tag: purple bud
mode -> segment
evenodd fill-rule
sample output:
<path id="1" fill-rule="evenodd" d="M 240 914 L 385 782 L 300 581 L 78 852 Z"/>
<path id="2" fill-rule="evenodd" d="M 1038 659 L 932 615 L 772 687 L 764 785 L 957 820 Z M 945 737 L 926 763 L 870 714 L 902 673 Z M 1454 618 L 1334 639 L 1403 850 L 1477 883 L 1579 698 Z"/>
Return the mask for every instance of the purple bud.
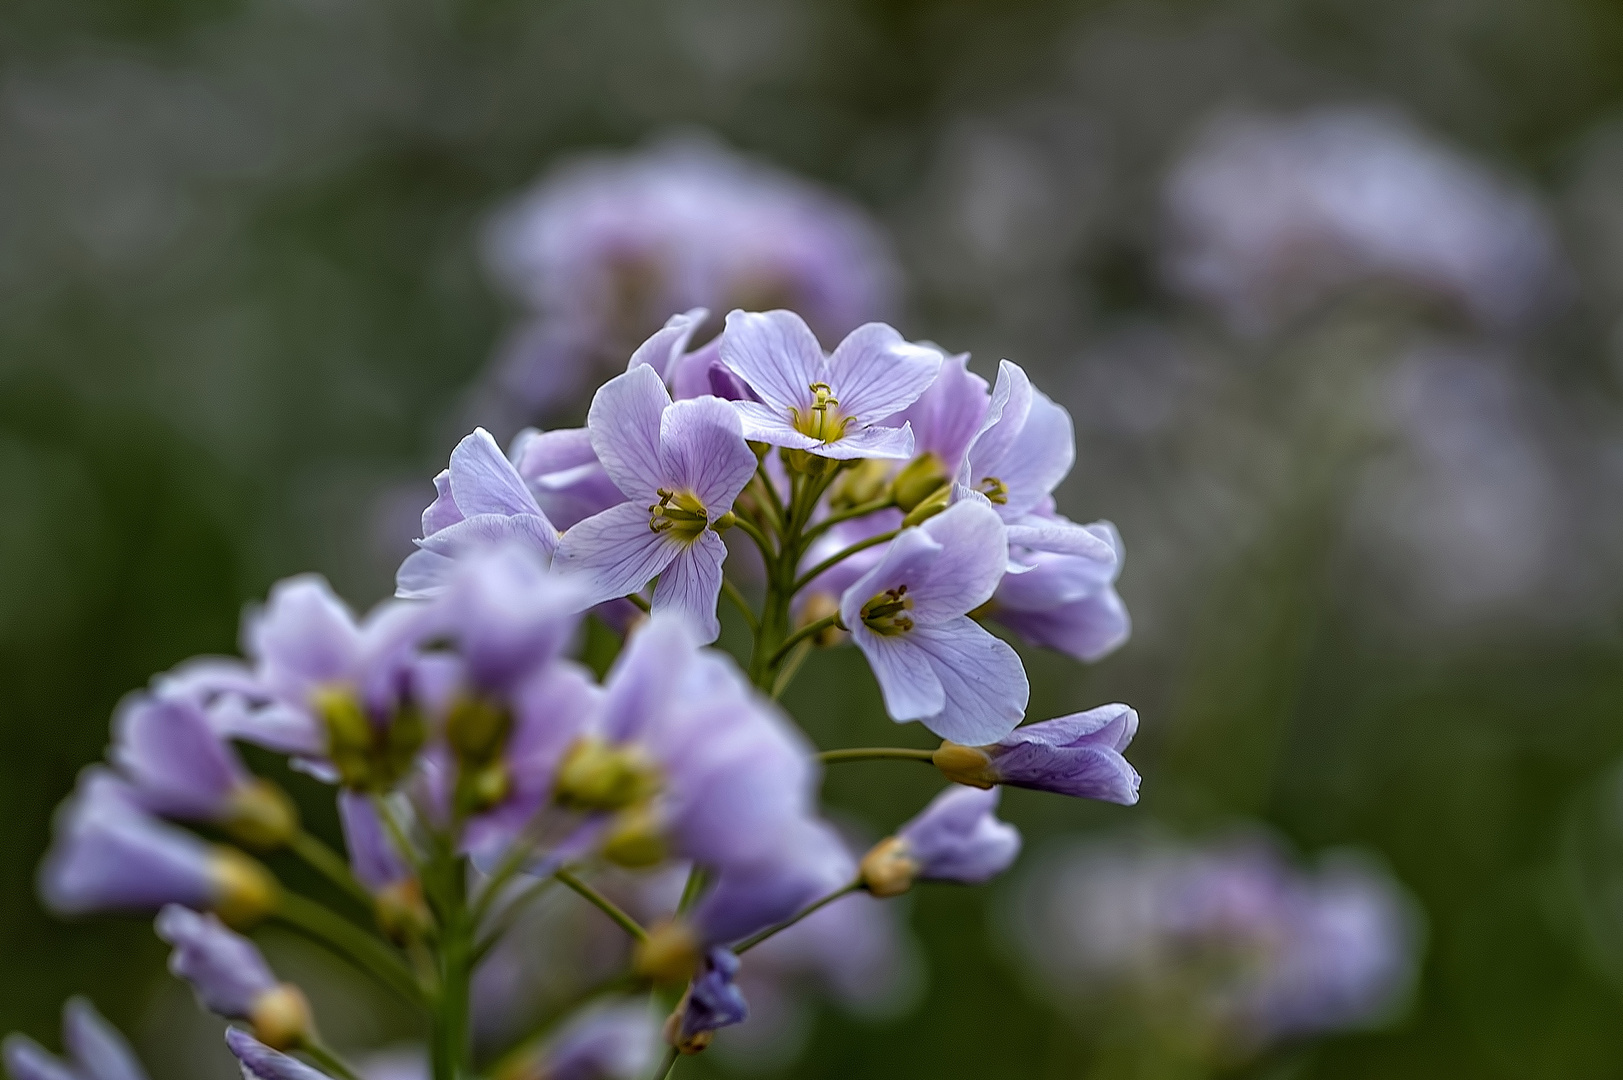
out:
<path id="1" fill-rule="evenodd" d="M 626 1004 L 586 1012 L 575 1018 L 551 1040 L 542 1052 L 542 1074 L 549 1080 L 639 1080 L 652 1068 L 657 1050 L 658 1027 L 648 1008 L 638 1004 Z"/>
<path id="2" fill-rule="evenodd" d="M 87 999 L 75 996 L 64 1005 L 64 1044 L 70 1061 L 65 1062 L 51 1055 L 31 1039 L 15 1033 L 5 1039 L 3 1053 L 5 1065 L 13 1080 L 147 1080 L 146 1074 L 124 1037 L 104 1019 Z"/>
<path id="3" fill-rule="evenodd" d="M 1140 777 L 1120 753 L 1130 744 L 1139 724 L 1136 711 L 1126 705 L 1114 704 L 1022 727 L 996 743 L 972 748 L 946 742 L 936 753 L 935 763 L 951 779 L 977 788 L 1000 784 L 1131 805 L 1137 802 Z"/>
<path id="4" fill-rule="evenodd" d="M 700 971 L 693 979 L 683 1006 L 677 1032 L 677 1045 L 688 1042 L 698 1035 L 741 1022 L 748 1017 L 748 1006 L 735 980 L 741 966 L 741 960 L 728 949 L 714 948 L 706 953 Z"/>
<path id="5" fill-rule="evenodd" d="M 897 837 L 904 842 L 909 857 L 917 866 L 917 879 L 979 884 L 1008 869 L 1020 851 L 1020 833 L 1012 826 L 998 820 L 994 814 L 1000 798 L 997 789 L 985 791 L 955 786 L 937 796 L 922 812 L 898 830 Z"/>
<path id="6" fill-rule="evenodd" d="M 160 911 L 155 926 L 158 936 L 174 947 L 168 965 L 171 973 L 191 984 L 201 1003 L 208 1010 L 230 1019 L 250 1020 L 257 1002 L 266 992 L 275 990 L 278 984 L 259 949 L 246 938 L 228 929 L 214 916 L 195 912 L 179 905 L 170 904 Z"/>
<path id="7" fill-rule="evenodd" d="M 225 1032 L 225 1041 L 242 1066 L 244 1080 L 332 1080 L 328 1075 L 289 1056 L 268 1047 L 239 1028 L 231 1027 Z"/>

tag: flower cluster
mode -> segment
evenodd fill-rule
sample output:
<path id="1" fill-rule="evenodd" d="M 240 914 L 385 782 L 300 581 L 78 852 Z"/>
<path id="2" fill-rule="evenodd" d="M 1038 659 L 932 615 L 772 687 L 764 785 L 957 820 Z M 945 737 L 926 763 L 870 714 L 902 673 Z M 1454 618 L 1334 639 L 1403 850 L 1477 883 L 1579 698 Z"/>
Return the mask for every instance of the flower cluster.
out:
<path id="1" fill-rule="evenodd" d="M 321 1038 L 304 992 L 278 977 L 243 930 L 275 919 L 329 946 L 427 1015 L 426 1068 L 435 1079 L 637 1076 L 665 1044 L 664 1070 L 748 1015 L 750 951 L 793 927 L 862 927 L 861 910 L 924 882 L 984 883 L 1015 861 L 1021 836 L 995 815 L 1003 785 L 1132 804 L 1139 778 L 1124 758 L 1138 715 L 1118 704 L 1021 727 L 1029 689 L 1018 653 L 982 624 L 995 619 L 1016 637 L 1092 659 L 1124 639 L 1127 619 L 1113 588 L 1122 548 L 1108 524 L 1076 525 L 1055 513 L 1052 492 L 1074 460 L 1069 417 L 1007 361 L 990 388 L 965 363 L 876 323 L 859 327 L 828 355 L 798 315 L 732 312 L 717 343 L 688 351 L 701 312 L 671 318 L 594 397 L 585 429 L 521 434 L 508 455 L 481 429 L 459 443 L 423 517 L 424 537 L 400 569 L 398 595 L 359 618 L 315 576 L 285 580 L 245 622 L 243 659 L 199 658 L 162 675 L 119 707 L 109 764 L 88 769 L 62 811 L 40 883 L 57 911 L 158 910 L 156 930 L 204 1007 L 239 1024 L 227 1039 L 250 1077 L 272 1080 L 355 1074 Z M 622 969 L 498 1047 L 480 1043 L 481 994 L 496 1011 L 503 968 L 527 961 L 516 925 L 547 888 L 577 893 L 629 942 Z M 919 722 L 944 740 L 934 749 L 854 748 L 818 752 L 775 703 L 811 649 L 850 641 L 868 660 L 891 718 Z M 864 854 L 854 854 L 817 808 L 822 764 L 866 758 L 910 759 L 932 765 L 954 785 Z M 335 787 L 347 858 L 310 834 L 284 791 L 245 768 L 239 742 L 287 755 L 297 769 Z M 602 679 L 569 655 L 589 612 L 619 632 L 623 643 Z M 341 912 L 287 888 L 271 868 L 299 858 L 327 878 L 345 904 Z M 714 648 L 725 593 L 753 636 L 745 667 Z M 614 883 L 628 873 L 681 884 L 625 902 Z M 762 954 L 761 973 L 791 967 L 793 934 Z M 54 1075 L 21 1043 L 21 1080 Z M 723 533 L 754 548 L 733 553 Z"/>
<path id="2" fill-rule="evenodd" d="M 1099 842 L 1078 847 L 1047 862 L 1026 884 L 1010 927 L 1046 985 L 1096 1009 L 1107 1002 L 1153 1020 L 1139 1023 L 1188 1044 L 1181 1051 L 1220 1061 L 1248 1055 L 1286 1038 L 1368 1026 L 1386 1017 L 1404 999 L 1416 976 L 1418 920 L 1411 900 L 1390 877 L 1352 853 L 1328 857 L 1312 874 L 1295 869 L 1275 845 L 1254 834 L 1239 834 L 1199 847 L 1160 842 Z"/>

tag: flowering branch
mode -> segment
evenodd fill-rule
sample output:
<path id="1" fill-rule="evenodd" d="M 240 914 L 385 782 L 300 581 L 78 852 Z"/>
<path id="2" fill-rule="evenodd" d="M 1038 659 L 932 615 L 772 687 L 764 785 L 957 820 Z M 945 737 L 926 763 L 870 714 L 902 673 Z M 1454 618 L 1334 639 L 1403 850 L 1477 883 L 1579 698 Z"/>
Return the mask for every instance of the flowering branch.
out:
<path id="1" fill-rule="evenodd" d="M 420 1008 L 427 1007 L 427 999 L 416 978 L 396 954 L 381 942 L 323 906 L 296 894 L 284 892 L 279 898 L 273 917 L 341 955 L 397 993 L 407 1002 Z"/>
<path id="2" fill-rule="evenodd" d="M 909 760 L 933 763 L 935 751 L 904 748 L 851 748 L 823 751 L 817 755 L 820 761 L 827 764 L 886 759 Z"/>

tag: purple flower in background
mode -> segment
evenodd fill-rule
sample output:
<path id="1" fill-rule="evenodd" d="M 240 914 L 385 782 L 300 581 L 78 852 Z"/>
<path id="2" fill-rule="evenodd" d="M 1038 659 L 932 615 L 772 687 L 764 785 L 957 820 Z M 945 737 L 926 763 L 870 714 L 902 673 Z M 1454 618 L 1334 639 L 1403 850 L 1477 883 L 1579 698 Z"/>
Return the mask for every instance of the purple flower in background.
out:
<path id="1" fill-rule="evenodd" d="M 1488 329 L 1516 329 L 1551 308 L 1553 282 L 1561 280 L 1562 264 L 1552 225 L 1532 194 L 1423 134 L 1402 116 L 1378 109 L 1342 107 L 1309 111 L 1294 117 L 1227 115 L 1215 120 L 1168 179 L 1166 196 L 1175 242 L 1164 263 L 1173 286 L 1211 305 L 1242 334 L 1265 334 L 1347 287 L 1380 278 L 1451 300 Z"/>
<path id="2" fill-rule="evenodd" d="M 876 675 L 890 716 L 897 721 L 920 720 L 938 736 L 967 744 L 987 743 L 1006 735 L 1023 717 L 1030 689 L 1017 653 L 966 616 L 992 596 L 1008 562 L 1004 525 L 982 500 L 971 498 L 898 535 L 876 565 L 843 592 L 839 614 Z"/>
<path id="3" fill-rule="evenodd" d="M 63 1014 L 63 1039 L 69 1060 L 63 1061 L 50 1054 L 30 1038 L 12 1033 L 4 1039 L 3 1056 L 6 1069 L 12 1080 L 147 1080 L 147 1075 L 124 1037 L 103 1018 L 85 997 L 73 997 L 65 1004 Z"/>
<path id="4" fill-rule="evenodd" d="M 889 316 L 898 277 L 884 237 L 860 209 L 787 173 L 731 152 L 710 140 L 669 138 L 632 153 L 588 155 L 561 166 L 489 223 L 485 246 L 493 274 L 533 314 L 533 322 L 508 345 L 498 377 L 504 394 L 525 410 L 550 407 L 583 390 L 590 369 L 618 365 L 632 346 L 673 313 L 699 307 L 720 310 L 782 306 L 800 310 L 820 333 L 836 337 L 871 319 Z"/>
<path id="5" fill-rule="evenodd" d="M 646 1003 L 627 1003 L 587 1010 L 573 1019 L 552 1037 L 541 1050 L 536 1071 L 547 1080 L 640 1080 L 653 1068 L 658 1052 L 659 1028 Z"/>
<path id="6" fill-rule="evenodd" d="M 333 1080 L 330 1076 L 296 1059 L 267 1046 L 239 1028 L 231 1027 L 224 1033 L 227 1046 L 240 1062 L 244 1080 Z"/>
<path id="7" fill-rule="evenodd" d="M 735 981 L 742 965 L 739 957 L 725 948 L 712 948 L 706 952 L 699 972 L 693 979 L 679 1011 L 673 1018 L 676 1022 L 668 1040 L 679 1048 L 703 1047 L 705 1042 L 694 1042 L 720 1028 L 743 1022 L 748 1016 L 748 1006 Z"/>
<path id="8" fill-rule="evenodd" d="M 1273 844 L 1248 835 L 1197 846 L 1127 840 L 1083 845 L 1038 864 L 1009 922 L 1038 975 L 1054 990 L 1079 1002 L 1146 994 L 1158 1002 L 1178 1001 L 1191 1012 L 1179 1020 L 1204 1037 L 1217 1053 L 1250 1053 L 1284 1037 L 1371 1026 L 1386 1018 L 1403 1001 L 1414 980 L 1419 950 L 1418 918 L 1401 885 L 1354 853 L 1332 854 L 1312 874 L 1293 867 Z"/>
<path id="9" fill-rule="evenodd" d="M 168 966 L 172 974 L 190 983 L 203 1007 L 225 1018 L 250 1022 L 259 1040 L 283 1048 L 294 1045 L 312 1030 L 309 1004 L 297 988 L 277 981 L 259 950 L 251 941 L 225 927 L 216 917 L 171 904 L 161 910 L 155 924 L 158 936 L 174 947 Z"/>
<path id="10" fill-rule="evenodd" d="M 503 454 L 489 433 L 481 427 L 463 439 L 452 453 L 449 468 L 435 477 L 437 497 L 423 514 L 423 538 L 415 541 L 418 547 L 402 564 L 397 574 L 397 595 L 404 598 L 424 598 L 438 593 L 457 558 L 472 550 L 503 543 L 519 543 L 532 548 L 550 560 L 557 545 L 558 532 L 511 461 Z"/>
<path id="11" fill-rule="evenodd" d="M 670 609 L 684 614 L 709 642 L 720 634 L 716 611 L 727 548 L 712 526 L 725 514 L 755 471 L 757 460 L 745 441 L 733 406 L 712 396 L 673 403 L 658 374 L 643 364 L 608 382 L 598 391 L 589 413 L 588 428 L 598 459 L 628 501 L 578 523 L 565 533 L 555 557 L 558 568 L 581 584 L 590 602 L 602 602 L 640 591 L 656 574 L 660 579 L 651 601 L 655 611 Z"/>
<path id="12" fill-rule="evenodd" d="M 1107 545 L 1113 558 L 1020 549 L 1011 550 L 1011 571 L 1002 578 L 989 604 L 977 614 L 1002 624 L 1027 643 L 1050 648 L 1083 661 L 1095 661 L 1124 644 L 1131 631 L 1130 617 L 1113 584 L 1121 572 L 1123 549 L 1119 535 L 1109 522 L 1097 522 L 1080 527 Z"/>
<path id="13" fill-rule="evenodd" d="M 943 360 L 938 350 L 908 343 L 891 327 L 874 322 L 852 331 L 828 357 L 801 317 L 789 311 L 730 312 L 720 343 L 721 360 L 748 385 L 760 400 L 736 402 L 746 438 L 834 459 L 878 458 L 905 459 L 913 455 L 914 439 L 910 428 L 881 426 L 882 422 L 914 402 L 932 384 Z"/>
<path id="14" fill-rule="evenodd" d="M 79 789 L 58 811 L 55 839 L 40 872 L 40 889 L 48 908 L 63 914 L 154 909 L 171 902 L 214 911 L 233 924 L 250 923 L 268 912 L 276 899 L 275 883 L 259 865 L 232 849 L 209 844 L 189 833 L 163 824 L 141 809 L 134 792 L 104 769 L 92 768 L 81 777 Z"/>
<path id="15" fill-rule="evenodd" d="M 1017 829 L 997 819 L 995 812 L 1001 795 L 996 788 L 984 790 L 953 786 L 936 797 L 929 805 L 890 837 L 876 845 L 861 861 L 861 879 L 873 896 L 893 896 L 907 891 L 916 880 L 979 884 L 1003 872 L 1013 863 L 1021 847 L 1021 837 Z"/>
<path id="16" fill-rule="evenodd" d="M 1139 719 L 1134 709 L 1117 703 L 1021 727 L 997 742 L 975 748 L 947 742 L 935 754 L 935 764 L 953 781 L 986 789 L 1000 784 L 1131 805 L 1137 802 L 1140 777 L 1122 755 L 1136 733 Z"/>

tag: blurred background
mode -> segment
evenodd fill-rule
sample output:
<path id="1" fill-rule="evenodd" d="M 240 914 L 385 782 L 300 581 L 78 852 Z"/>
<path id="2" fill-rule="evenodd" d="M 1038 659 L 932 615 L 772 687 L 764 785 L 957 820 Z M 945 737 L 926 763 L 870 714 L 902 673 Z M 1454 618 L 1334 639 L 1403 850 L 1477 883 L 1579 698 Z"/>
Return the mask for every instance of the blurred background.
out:
<path id="1" fill-rule="evenodd" d="M 1094 666 L 1028 650 L 1037 718 L 1120 700 L 1139 708 L 1143 802 L 1131 810 L 1011 791 L 1003 804 L 1029 842 L 1018 872 L 985 890 L 923 889 L 907 911 L 923 958 L 904 995 L 878 1017 L 820 1008 L 774 1054 L 711 1054 L 680 1066 L 693 1075 L 1067 1077 L 1199 1076 L 1161 1054 L 1117 1055 L 1108 1013 L 1082 1003 L 1030 955 L 1046 872 L 1081 850 L 1165 849 L 1245 834 L 1307 869 L 1347 858 L 1391 888 L 1405 929 L 1390 1000 L 1351 1029 L 1218 1055 L 1202 1068 L 1252 1076 L 1589 1078 L 1623 1076 L 1623 328 L 1623 10 L 1604 0 L 1166 0 L 14 0 L 0 11 L 0 1024 L 54 1043 L 59 1000 L 84 991 L 133 1036 L 157 1077 L 230 1077 L 214 1033 L 162 967 L 164 951 L 144 919 L 63 924 L 40 911 L 32 885 L 54 806 L 103 747 L 116 700 L 187 655 L 235 650 L 239 613 L 281 575 L 315 568 L 362 608 L 387 594 L 451 445 L 473 424 L 579 423 L 591 385 L 676 307 L 819 303 L 825 342 L 870 316 L 973 357 L 982 375 L 1013 358 L 1074 415 L 1079 458 L 1058 505 L 1076 520 L 1113 519 L 1124 537 L 1132 640 Z M 569 203 L 629 160 L 631 179 L 689 173 L 745 206 L 753 184 L 813 204 L 812 286 L 757 265 L 668 269 L 654 254 L 564 228 L 604 212 L 685 251 L 790 233 L 794 207 L 668 226 L 657 195 L 626 211 Z M 824 746 L 922 738 L 887 725 L 861 661 L 848 650 L 814 657 L 788 703 Z M 873 763 L 831 775 L 828 800 L 875 835 L 916 811 L 938 782 Z M 340 1042 L 387 1042 L 390 1022 L 359 1016 L 346 983 L 326 982 Z M 524 234 L 538 178 L 564 222 Z M 321 963 L 288 944 L 278 961 L 301 973 Z M 614 280 L 593 292 L 584 265 L 612 262 Z"/>

